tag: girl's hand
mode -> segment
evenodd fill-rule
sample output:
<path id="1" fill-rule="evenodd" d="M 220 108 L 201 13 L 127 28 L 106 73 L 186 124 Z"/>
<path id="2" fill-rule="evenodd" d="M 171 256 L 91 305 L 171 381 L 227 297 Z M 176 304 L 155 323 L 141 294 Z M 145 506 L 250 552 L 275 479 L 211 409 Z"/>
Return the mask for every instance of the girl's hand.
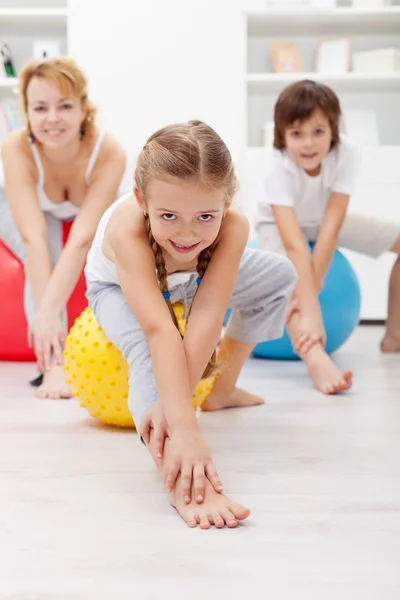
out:
<path id="1" fill-rule="evenodd" d="M 208 478 L 217 493 L 222 493 L 222 485 L 212 459 L 210 450 L 197 429 L 183 427 L 174 430 L 170 436 L 170 441 L 168 451 L 168 467 L 165 474 L 165 484 L 167 492 L 172 491 L 179 473 L 181 474 L 182 488 L 182 493 L 186 503 L 190 503 L 191 497 L 192 483 L 195 497 L 198 503 L 203 502 L 205 493 L 205 478 Z"/>
<path id="2" fill-rule="evenodd" d="M 147 446 L 149 444 L 151 435 L 153 435 L 155 442 L 157 458 L 161 459 L 163 455 L 165 440 L 169 435 L 168 425 L 163 411 L 161 406 L 161 402 L 159 400 L 143 415 L 141 422 L 139 432 Z"/>
<path id="3" fill-rule="evenodd" d="M 38 367 L 41 372 L 48 371 L 52 363 L 59 365 L 63 365 L 63 351 L 65 344 L 66 333 L 60 316 L 52 312 L 45 313 L 39 309 L 36 313 L 28 329 L 28 345 L 34 348 L 38 363 Z"/>
<path id="4" fill-rule="evenodd" d="M 326 335 L 322 321 L 320 316 L 315 317 L 301 316 L 300 321 L 296 335 L 293 341 L 293 349 L 298 354 L 303 353 L 307 353 L 314 344 L 321 343 L 325 348 L 326 340 Z"/>

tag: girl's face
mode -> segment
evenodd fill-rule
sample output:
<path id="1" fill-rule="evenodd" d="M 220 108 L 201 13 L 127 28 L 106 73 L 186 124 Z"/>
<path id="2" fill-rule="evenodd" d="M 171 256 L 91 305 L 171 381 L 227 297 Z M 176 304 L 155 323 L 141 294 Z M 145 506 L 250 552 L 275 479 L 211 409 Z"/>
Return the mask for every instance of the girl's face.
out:
<path id="1" fill-rule="evenodd" d="M 153 180 L 149 183 L 146 193 L 146 204 L 140 197 L 139 192 L 135 188 L 135 194 L 142 209 L 148 212 L 153 236 L 157 243 L 176 261 L 184 264 L 192 262 L 202 251 L 214 242 L 219 232 L 223 216 L 227 209 L 224 190 L 208 190 L 193 181 L 179 181 L 175 183 L 158 180 Z"/>
<path id="2" fill-rule="evenodd" d="M 322 161 L 329 152 L 331 147 L 332 137 L 332 131 L 327 117 L 320 109 L 316 109 L 309 119 L 303 122 L 296 121 L 286 128 L 285 135 L 285 141 L 287 152 L 297 165 L 303 168 L 309 175 L 314 176 L 319 174 Z"/>
<path id="3" fill-rule="evenodd" d="M 27 90 L 28 117 L 32 132 L 36 139 L 49 148 L 56 149 L 64 146 L 79 136 L 81 124 L 85 117 L 85 113 L 80 99 L 76 97 L 64 97 L 60 91 L 56 86 L 41 78 L 33 77 L 29 84 Z"/>

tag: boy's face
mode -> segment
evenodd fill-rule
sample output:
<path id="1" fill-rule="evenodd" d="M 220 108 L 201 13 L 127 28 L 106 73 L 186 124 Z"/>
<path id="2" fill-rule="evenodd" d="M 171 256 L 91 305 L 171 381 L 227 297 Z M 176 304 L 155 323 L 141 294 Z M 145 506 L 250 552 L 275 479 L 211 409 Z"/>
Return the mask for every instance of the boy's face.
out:
<path id="1" fill-rule="evenodd" d="M 293 160 L 311 176 L 315 176 L 319 174 L 322 160 L 330 151 L 332 139 L 332 133 L 328 118 L 320 109 L 316 109 L 309 119 L 302 122 L 296 121 L 286 128 L 285 135 L 285 141 L 287 152 Z"/>

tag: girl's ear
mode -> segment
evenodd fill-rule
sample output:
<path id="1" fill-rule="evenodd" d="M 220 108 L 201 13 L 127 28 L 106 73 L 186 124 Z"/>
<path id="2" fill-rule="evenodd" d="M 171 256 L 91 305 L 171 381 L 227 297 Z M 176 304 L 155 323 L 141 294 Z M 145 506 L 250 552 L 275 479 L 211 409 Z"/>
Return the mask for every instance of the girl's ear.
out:
<path id="1" fill-rule="evenodd" d="M 137 202 L 139 206 L 143 211 L 145 214 L 146 210 L 146 204 L 143 198 L 142 197 L 140 192 L 137 186 L 134 186 L 134 187 L 133 191 Z"/>

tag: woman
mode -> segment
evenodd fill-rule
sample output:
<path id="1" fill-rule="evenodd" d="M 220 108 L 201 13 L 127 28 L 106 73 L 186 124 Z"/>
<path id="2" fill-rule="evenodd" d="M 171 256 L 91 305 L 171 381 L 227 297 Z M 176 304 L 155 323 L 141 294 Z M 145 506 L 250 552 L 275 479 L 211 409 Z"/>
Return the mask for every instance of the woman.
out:
<path id="1" fill-rule="evenodd" d="M 20 74 L 20 95 L 28 126 L 17 129 L 8 135 L 2 145 L 2 154 L 7 202 L 0 201 L 0 238 L 24 264 L 26 274 L 25 309 L 28 324 L 28 338 L 35 351 L 43 380 L 37 391 L 38 397 L 59 398 L 71 397 L 70 391 L 65 382 L 63 367 L 63 349 L 66 332 L 66 319 L 65 308 L 83 267 L 98 223 L 105 210 L 116 198 L 126 162 L 124 150 L 109 134 L 99 131 L 94 122 L 95 110 L 87 96 L 87 83 L 84 75 L 72 59 L 64 57 L 28 63 Z M 62 248 L 62 221 L 73 221 L 67 244 Z"/>

